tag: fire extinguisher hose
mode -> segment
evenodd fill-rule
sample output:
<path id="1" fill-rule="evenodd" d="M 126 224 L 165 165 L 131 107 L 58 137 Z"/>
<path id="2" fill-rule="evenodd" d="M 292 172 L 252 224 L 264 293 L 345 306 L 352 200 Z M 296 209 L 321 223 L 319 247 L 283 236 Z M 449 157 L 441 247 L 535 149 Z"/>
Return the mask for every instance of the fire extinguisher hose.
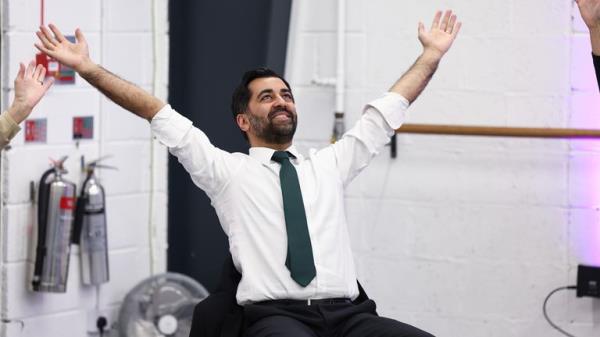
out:
<path id="1" fill-rule="evenodd" d="M 84 182 L 83 181 L 81 192 L 76 204 L 74 224 L 73 229 L 73 233 L 71 242 L 78 245 L 80 244 L 81 234 L 82 229 L 83 225 L 83 218 L 85 211 L 85 207 L 88 201 L 84 194 L 85 187 L 89 180 L 92 175 L 88 174 Z"/>
<path id="2" fill-rule="evenodd" d="M 38 198 L 38 238 L 36 252 L 36 256 L 34 268 L 34 274 L 32 282 L 34 290 L 38 289 L 40 285 L 41 277 L 43 266 L 43 261 L 46 255 L 47 248 L 45 244 L 46 239 L 47 221 L 47 214 L 50 189 L 49 190 L 49 185 L 46 181 L 54 171 L 53 167 L 44 172 L 40 180 Z"/>

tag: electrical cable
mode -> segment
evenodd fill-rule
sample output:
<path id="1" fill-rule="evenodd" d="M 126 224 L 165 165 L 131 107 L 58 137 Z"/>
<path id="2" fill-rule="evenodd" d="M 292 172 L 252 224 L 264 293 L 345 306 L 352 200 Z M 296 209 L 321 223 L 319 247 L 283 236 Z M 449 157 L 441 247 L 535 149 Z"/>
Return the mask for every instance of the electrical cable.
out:
<path id="1" fill-rule="evenodd" d="M 555 329 L 566 336 L 571 337 L 575 337 L 574 335 L 570 334 L 562 329 L 554 323 L 552 321 L 548 315 L 547 310 L 547 303 L 551 296 L 555 293 L 562 290 L 572 290 L 578 288 L 575 286 L 565 286 L 554 289 L 547 296 L 544 301 L 543 308 L 543 313 L 545 318 L 550 325 Z"/>
<path id="2" fill-rule="evenodd" d="M 44 26 L 44 22 L 45 6 L 44 0 L 41 0 L 40 3 L 40 25 L 43 26 Z"/>
<path id="3" fill-rule="evenodd" d="M 104 135 L 102 131 L 105 127 L 105 124 L 103 118 L 103 106 L 102 99 L 100 99 L 97 104 L 98 104 L 99 117 L 97 119 L 97 127 L 100 132 L 98 132 L 97 142 L 99 159 L 111 155 L 109 154 L 105 154 Z M 106 21 L 106 1 L 101 1 L 100 6 L 100 25 L 98 33 L 99 37 L 99 50 L 103 51 L 106 45 L 105 41 Z M 94 286 L 95 297 L 94 306 L 96 314 L 101 314 L 101 286 L 98 284 Z M 103 337 L 107 322 L 105 316 L 99 316 L 96 321 L 96 326 L 99 333 L 99 337 Z M 104 64 L 104 52 L 100 52 L 98 58 L 99 64 Z M 85 168 L 85 163 L 82 161 L 82 172 Z M 103 325 L 101 321 L 102 317 L 105 320 Z"/>
<path id="4" fill-rule="evenodd" d="M 150 274 L 155 276 L 156 272 L 155 268 L 156 260 L 156 243 L 157 227 L 154 215 L 154 206 L 155 190 L 154 181 L 156 172 L 155 153 L 155 141 L 153 135 L 150 133 L 150 165 L 149 198 L 149 221 L 148 225 L 150 265 Z M 153 62 L 152 93 L 155 97 L 158 95 L 159 85 L 159 57 L 158 20 L 158 5 L 156 0 L 152 0 L 151 5 L 152 27 L 152 45 Z"/>

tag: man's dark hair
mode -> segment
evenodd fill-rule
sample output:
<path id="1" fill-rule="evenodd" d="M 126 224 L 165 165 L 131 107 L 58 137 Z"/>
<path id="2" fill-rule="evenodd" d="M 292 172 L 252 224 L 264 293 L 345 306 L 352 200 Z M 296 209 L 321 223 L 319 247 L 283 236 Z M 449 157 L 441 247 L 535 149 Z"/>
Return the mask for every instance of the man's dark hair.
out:
<path id="1" fill-rule="evenodd" d="M 258 78 L 275 77 L 281 79 L 291 92 L 291 88 L 288 82 L 281 76 L 271 69 L 264 67 L 251 70 L 244 73 L 240 82 L 233 92 L 231 104 L 231 108 L 234 118 L 239 114 L 244 113 L 248 107 L 248 104 L 251 97 L 251 93 L 248 87 L 249 83 Z"/>

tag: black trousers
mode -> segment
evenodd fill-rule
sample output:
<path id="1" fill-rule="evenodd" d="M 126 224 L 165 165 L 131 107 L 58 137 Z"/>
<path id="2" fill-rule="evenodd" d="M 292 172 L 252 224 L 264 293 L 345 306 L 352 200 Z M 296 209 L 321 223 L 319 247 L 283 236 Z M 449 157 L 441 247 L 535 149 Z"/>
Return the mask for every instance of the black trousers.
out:
<path id="1" fill-rule="evenodd" d="M 295 301 L 274 301 L 248 305 L 244 306 L 244 314 L 247 325 L 244 335 L 246 337 L 275 337 L 279 336 L 292 337 L 433 337 L 433 335 L 406 324 L 387 318 L 377 316 L 375 311 L 376 305 L 371 299 L 355 305 L 350 301 L 334 303 L 313 303 L 309 305 Z"/>

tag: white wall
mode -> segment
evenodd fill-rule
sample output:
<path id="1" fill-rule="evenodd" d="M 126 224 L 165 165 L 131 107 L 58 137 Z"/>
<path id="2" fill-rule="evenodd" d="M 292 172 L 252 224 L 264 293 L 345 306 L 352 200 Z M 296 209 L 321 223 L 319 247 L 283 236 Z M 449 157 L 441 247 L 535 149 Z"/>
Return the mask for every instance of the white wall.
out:
<path id="1" fill-rule="evenodd" d="M 359 277 L 370 296 L 376 300 L 381 314 L 416 325 L 439 336 L 479 337 L 484 336 L 561 336 L 544 321 L 541 310 L 544 297 L 554 288 L 575 283 L 577 263 L 600 265 L 600 144 L 596 141 L 578 141 L 439 136 L 399 135 L 399 158 L 391 159 L 387 147 L 347 191 L 347 204 Z M 570 0 L 402 1 L 392 0 L 347 0 L 347 69 L 346 128 L 356 121 L 365 103 L 383 93 L 409 67 L 421 51 L 416 32 L 419 19 L 429 25 L 435 9 L 453 8 L 464 23 L 462 32 L 423 95 L 411 106 L 409 123 L 541 127 L 573 127 L 600 128 L 600 101 L 593 73 L 588 34 Z M 335 77 L 336 0 L 295 0 L 286 75 L 294 88 L 299 112 L 298 141 L 303 148 L 326 145 L 333 126 L 334 90 L 311 85 L 312 76 Z M 597 336 L 600 332 L 600 300 L 576 299 L 573 291 L 556 294 L 549 303 L 549 314 L 563 327 L 577 336 Z"/>
<path id="2" fill-rule="evenodd" d="M 48 336 L 81 337 L 92 331 L 98 314 L 108 315 L 110 323 L 114 321 L 123 297 L 135 284 L 150 275 L 166 270 L 166 181 L 167 157 L 164 147 L 152 145 L 148 123 L 111 103 L 78 76 L 74 85 L 55 85 L 34 111 L 30 118 L 48 118 L 48 138 L 46 144 L 24 144 L 24 131 L 12 142 L 12 148 L 2 152 L 2 219 L 0 251 L 0 298 L 2 318 L 12 322 L 0 325 L 0 336 Z M 81 285 L 77 248 L 72 251 L 67 294 L 31 293 L 27 288 L 35 239 L 33 208 L 29 194 L 29 181 L 39 181 L 40 176 L 49 166 L 48 158 L 69 155 L 67 179 L 80 184 L 82 175 L 79 163 L 82 155 L 88 161 L 107 154 L 114 156 L 105 163 L 119 167 L 119 171 L 101 171 L 99 175 L 107 193 L 107 208 L 110 269 L 110 282 L 97 289 Z M 106 0 L 102 1 L 46 0 L 46 23 L 53 22 L 64 32 L 73 33 L 76 27 L 80 27 L 88 39 L 93 60 L 110 70 L 150 91 L 155 90 L 160 97 L 166 99 L 168 54 L 167 0 L 156 0 L 157 11 L 158 59 L 153 59 L 153 39 L 152 0 Z M 12 98 L 13 82 L 20 62 L 28 62 L 38 52 L 33 46 L 40 15 L 40 0 L 3 0 L 3 48 L 2 109 L 6 108 Z M 72 116 L 94 116 L 94 139 L 76 142 L 71 139 Z M 153 83 L 154 60 L 157 65 L 157 78 Z"/>

